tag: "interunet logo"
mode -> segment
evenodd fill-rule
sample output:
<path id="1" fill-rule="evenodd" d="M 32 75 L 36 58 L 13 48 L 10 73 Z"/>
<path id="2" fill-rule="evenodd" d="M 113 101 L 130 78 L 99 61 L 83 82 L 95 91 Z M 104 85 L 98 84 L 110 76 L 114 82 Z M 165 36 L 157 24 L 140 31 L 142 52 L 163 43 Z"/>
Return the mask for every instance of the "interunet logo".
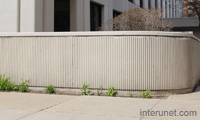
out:
<path id="1" fill-rule="evenodd" d="M 140 112 L 140 116 L 182 116 L 180 117 L 184 116 L 182 117 L 191 116 L 197 116 L 197 111 L 179 111 L 175 110 L 169 111 L 159 111 L 147 110 L 145 111 L 141 109 Z"/>

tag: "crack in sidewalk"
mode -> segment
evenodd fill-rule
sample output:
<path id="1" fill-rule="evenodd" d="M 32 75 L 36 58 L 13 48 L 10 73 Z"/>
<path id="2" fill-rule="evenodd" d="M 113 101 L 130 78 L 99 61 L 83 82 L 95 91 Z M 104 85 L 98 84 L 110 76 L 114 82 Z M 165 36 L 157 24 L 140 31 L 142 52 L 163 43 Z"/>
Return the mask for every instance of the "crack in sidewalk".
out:
<path id="1" fill-rule="evenodd" d="M 75 99 L 73 98 L 71 99 L 67 99 L 69 100 L 63 101 L 61 102 L 47 107 L 34 112 L 21 117 L 16 119 L 17 120 L 19 120 L 32 115 L 43 111 L 51 108 L 64 103 L 73 99 Z"/>
<path id="2" fill-rule="evenodd" d="M 151 111 L 155 106 L 156 108 L 156 104 L 157 106 L 159 102 L 160 103 L 162 100 L 161 98 L 158 102 L 149 109 Z M 139 119 L 141 120 L 145 117 L 144 116 Z"/>

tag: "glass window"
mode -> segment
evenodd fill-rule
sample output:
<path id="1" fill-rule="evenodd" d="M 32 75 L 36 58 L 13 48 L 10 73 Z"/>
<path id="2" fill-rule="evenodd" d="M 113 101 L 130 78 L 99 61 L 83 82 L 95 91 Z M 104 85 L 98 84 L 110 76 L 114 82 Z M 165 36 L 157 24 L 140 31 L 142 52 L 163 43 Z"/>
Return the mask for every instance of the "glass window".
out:
<path id="1" fill-rule="evenodd" d="M 70 31 L 70 0 L 54 0 L 54 30 L 55 32 Z"/>
<path id="2" fill-rule="evenodd" d="M 168 7 L 167 1 L 165 1 L 165 18 L 167 18 L 167 5 Z"/>
<path id="3" fill-rule="evenodd" d="M 134 3 L 134 0 L 128 0 L 129 2 Z"/>
<path id="4" fill-rule="evenodd" d="M 99 5 L 92 2 L 90 4 L 90 18 L 91 22 L 90 20 L 91 24 L 91 31 L 98 31 L 101 26 L 102 22 L 101 23 L 102 20 L 102 16 L 101 18 L 102 14 L 102 11 L 101 13 L 102 8 L 103 7 Z"/>
<path id="5" fill-rule="evenodd" d="M 114 10 L 113 11 L 113 18 L 121 14 L 122 13 Z"/>
<path id="6" fill-rule="evenodd" d="M 143 8 L 143 0 L 140 0 L 140 7 Z"/>
<path id="7" fill-rule="evenodd" d="M 148 0 L 148 8 L 151 9 L 151 0 Z"/>
<path id="8" fill-rule="evenodd" d="M 155 0 L 155 8 L 158 8 L 158 2 L 159 1 Z"/>

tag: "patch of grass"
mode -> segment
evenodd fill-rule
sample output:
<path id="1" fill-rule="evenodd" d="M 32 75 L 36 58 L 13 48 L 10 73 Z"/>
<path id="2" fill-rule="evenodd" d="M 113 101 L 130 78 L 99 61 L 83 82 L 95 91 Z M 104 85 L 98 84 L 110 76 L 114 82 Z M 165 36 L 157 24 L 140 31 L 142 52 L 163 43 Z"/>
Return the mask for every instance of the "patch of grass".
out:
<path id="1" fill-rule="evenodd" d="M 45 90 L 45 92 L 50 94 L 55 93 L 55 89 L 54 86 L 50 85 L 51 86 L 47 86 Z"/>
<path id="2" fill-rule="evenodd" d="M 114 86 L 110 86 L 110 88 L 108 90 L 107 95 L 112 97 L 116 96 L 117 92 L 117 91 L 114 90 Z"/>
<path id="3" fill-rule="evenodd" d="M 29 80 L 27 80 L 23 82 L 16 87 L 18 87 L 18 91 L 23 92 L 28 92 L 29 90 L 29 82 L 30 84 Z"/>
<path id="4" fill-rule="evenodd" d="M 151 96 L 151 92 L 148 88 L 146 91 L 142 93 L 139 97 L 146 98 L 150 98 Z"/>
<path id="5" fill-rule="evenodd" d="M 88 84 L 88 85 L 84 83 L 83 88 L 81 90 L 83 96 L 86 95 L 88 95 L 89 96 L 92 91 L 89 89 L 87 88 L 91 85 Z"/>

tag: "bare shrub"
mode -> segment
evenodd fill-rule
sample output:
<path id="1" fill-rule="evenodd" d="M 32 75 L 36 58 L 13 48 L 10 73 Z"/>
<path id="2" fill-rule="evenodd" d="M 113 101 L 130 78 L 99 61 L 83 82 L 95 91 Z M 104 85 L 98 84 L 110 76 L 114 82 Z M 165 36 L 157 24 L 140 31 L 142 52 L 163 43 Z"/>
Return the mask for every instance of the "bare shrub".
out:
<path id="1" fill-rule="evenodd" d="M 101 29 L 103 31 L 170 31 L 171 29 L 170 25 L 163 21 L 162 19 L 162 15 L 160 11 L 161 10 L 156 9 L 144 10 L 146 9 L 137 8 L 125 12 L 118 16 L 110 20 L 105 24 L 103 26 Z"/>

